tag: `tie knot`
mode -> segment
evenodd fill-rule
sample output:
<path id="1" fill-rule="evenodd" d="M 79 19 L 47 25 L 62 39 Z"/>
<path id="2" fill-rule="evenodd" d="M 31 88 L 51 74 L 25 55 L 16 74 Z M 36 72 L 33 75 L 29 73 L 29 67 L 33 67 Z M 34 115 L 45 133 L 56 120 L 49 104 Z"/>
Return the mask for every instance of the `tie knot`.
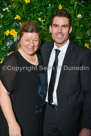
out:
<path id="1" fill-rule="evenodd" d="M 61 50 L 55 49 L 56 56 L 55 54 L 56 57 L 59 55 L 60 51 Z"/>

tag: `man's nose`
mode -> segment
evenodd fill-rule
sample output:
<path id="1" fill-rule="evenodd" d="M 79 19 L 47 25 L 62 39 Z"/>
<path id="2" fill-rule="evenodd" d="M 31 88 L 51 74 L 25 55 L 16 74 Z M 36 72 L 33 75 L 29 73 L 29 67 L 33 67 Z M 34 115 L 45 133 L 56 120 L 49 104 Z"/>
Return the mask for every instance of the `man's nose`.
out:
<path id="1" fill-rule="evenodd" d="M 58 27 L 58 32 L 62 32 L 62 27 Z"/>

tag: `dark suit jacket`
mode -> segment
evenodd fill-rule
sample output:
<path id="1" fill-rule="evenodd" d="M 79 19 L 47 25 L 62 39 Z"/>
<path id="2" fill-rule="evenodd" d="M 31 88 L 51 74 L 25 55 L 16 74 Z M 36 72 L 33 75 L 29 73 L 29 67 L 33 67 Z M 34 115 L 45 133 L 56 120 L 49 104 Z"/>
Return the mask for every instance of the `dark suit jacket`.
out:
<path id="1" fill-rule="evenodd" d="M 91 129 L 91 50 L 88 49 L 84 47 L 76 45 L 70 42 L 63 62 L 62 70 L 60 76 L 59 82 L 58 84 L 57 93 L 58 105 L 61 110 L 61 118 L 63 118 L 63 122 L 66 122 L 66 124 L 73 126 L 71 127 L 75 126 L 75 127 L 79 125 L 79 126 Z M 54 42 L 48 42 L 50 43 L 45 43 L 42 47 L 42 56 L 43 58 L 44 64 L 47 68 L 52 49 L 54 44 Z"/>

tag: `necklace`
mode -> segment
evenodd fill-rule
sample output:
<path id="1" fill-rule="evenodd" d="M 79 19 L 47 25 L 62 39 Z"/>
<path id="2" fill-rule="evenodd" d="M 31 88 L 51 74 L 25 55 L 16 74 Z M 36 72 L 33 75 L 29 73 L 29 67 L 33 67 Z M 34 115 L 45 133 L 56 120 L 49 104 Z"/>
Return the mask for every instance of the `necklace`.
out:
<path id="1" fill-rule="evenodd" d="M 34 65 L 36 65 L 38 63 L 38 59 L 36 53 L 35 56 L 35 60 L 36 61 L 32 62 L 24 56 L 24 55 L 21 49 L 19 48 L 18 50 L 24 59 L 28 61 L 30 63 Z"/>

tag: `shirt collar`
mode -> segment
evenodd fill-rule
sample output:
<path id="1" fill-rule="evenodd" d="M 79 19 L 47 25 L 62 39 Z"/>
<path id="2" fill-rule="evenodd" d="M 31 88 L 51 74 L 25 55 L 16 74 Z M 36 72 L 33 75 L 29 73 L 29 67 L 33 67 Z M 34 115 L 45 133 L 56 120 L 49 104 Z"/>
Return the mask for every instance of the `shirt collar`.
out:
<path id="1" fill-rule="evenodd" d="M 56 44 L 55 43 L 54 41 L 54 48 L 53 49 L 59 49 L 60 51 L 65 53 L 68 47 L 70 40 L 69 42 L 69 38 L 66 43 L 66 44 L 59 48 L 57 48 Z"/>

